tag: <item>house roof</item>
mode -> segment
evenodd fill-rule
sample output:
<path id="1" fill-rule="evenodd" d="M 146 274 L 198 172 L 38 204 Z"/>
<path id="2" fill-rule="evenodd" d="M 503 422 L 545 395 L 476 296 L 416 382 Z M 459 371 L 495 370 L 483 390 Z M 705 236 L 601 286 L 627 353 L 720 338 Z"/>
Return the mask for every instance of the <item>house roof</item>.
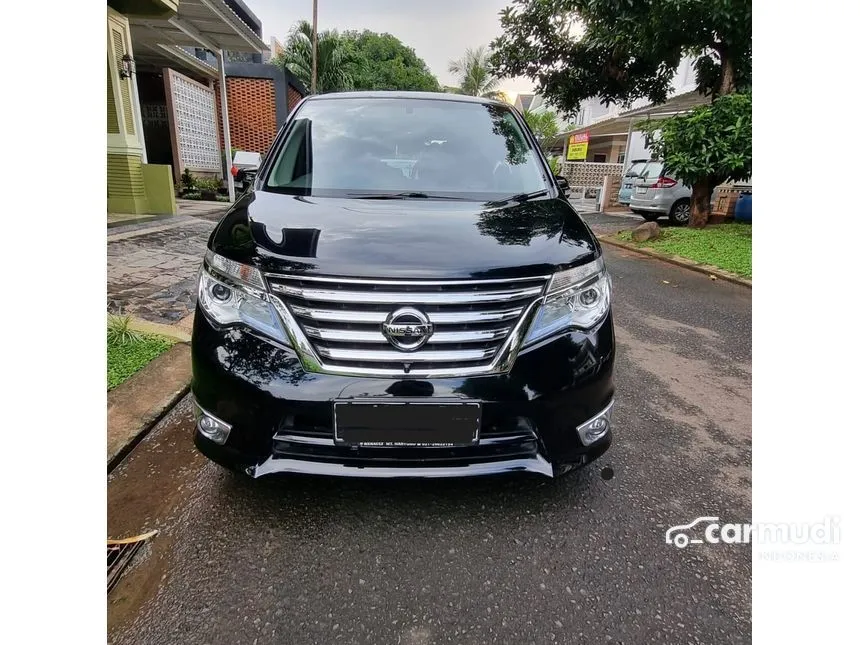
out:
<path id="1" fill-rule="evenodd" d="M 661 104 L 653 104 L 623 112 L 617 116 L 561 133 L 558 137 L 566 137 L 588 131 L 591 138 L 622 135 L 626 136 L 631 126 L 637 122 L 645 119 L 666 117 L 686 112 L 695 107 L 708 103 L 709 98 L 694 90 L 674 96 Z"/>

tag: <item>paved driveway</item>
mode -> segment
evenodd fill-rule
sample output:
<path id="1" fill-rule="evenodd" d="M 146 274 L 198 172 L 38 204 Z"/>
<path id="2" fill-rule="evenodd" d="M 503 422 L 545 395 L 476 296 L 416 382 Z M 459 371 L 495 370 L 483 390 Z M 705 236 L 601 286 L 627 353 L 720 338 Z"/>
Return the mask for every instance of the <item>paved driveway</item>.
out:
<path id="1" fill-rule="evenodd" d="M 108 228 L 107 263 L 107 290 L 108 310 L 112 312 L 122 311 L 155 323 L 174 324 L 193 314 L 196 298 L 196 275 L 205 252 L 207 239 L 217 221 L 223 213 L 223 207 L 199 207 L 195 209 L 182 209 L 189 214 L 150 222 Z"/>
<path id="2" fill-rule="evenodd" d="M 557 481 L 523 477 L 415 482 L 330 480 L 297 477 L 253 482 L 238 479 L 196 454 L 191 446 L 192 418 L 187 400 L 174 410 L 108 479 L 109 536 L 120 537 L 156 528 L 161 531 L 109 598 L 109 631 L 111 643 L 258 643 L 379 643 L 592 643 L 749 643 L 751 554 L 749 545 L 691 545 L 682 551 L 663 542 L 666 529 L 711 514 L 728 523 L 751 520 L 750 356 L 750 291 L 683 269 L 607 247 L 607 262 L 614 280 L 618 347 L 615 445 L 596 465 Z M 600 467 L 611 464 L 617 476 L 607 483 L 599 477 Z"/>

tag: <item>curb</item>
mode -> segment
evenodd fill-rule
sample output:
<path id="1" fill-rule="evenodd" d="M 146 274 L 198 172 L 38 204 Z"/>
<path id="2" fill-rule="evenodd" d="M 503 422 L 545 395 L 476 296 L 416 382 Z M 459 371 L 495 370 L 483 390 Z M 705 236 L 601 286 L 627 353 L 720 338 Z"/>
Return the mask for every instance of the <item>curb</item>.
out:
<path id="1" fill-rule="evenodd" d="M 725 281 L 751 289 L 753 285 L 752 281 L 739 277 L 719 268 L 695 262 L 679 256 L 671 256 L 614 239 L 609 235 L 597 235 L 600 242 L 653 258 L 709 276 L 715 276 Z"/>
<path id="2" fill-rule="evenodd" d="M 190 342 L 191 338 L 190 332 L 194 314 L 191 314 L 177 323 L 172 325 L 153 322 L 127 314 L 122 315 L 128 315 L 130 320 L 129 329 L 143 333 L 164 336 L 183 343 Z M 110 312 L 108 315 L 108 321 L 110 321 Z"/>
<path id="3" fill-rule="evenodd" d="M 122 384 L 108 393 L 107 418 L 107 466 L 108 474 L 122 462 L 139 442 L 143 440 L 156 424 L 189 392 L 191 379 L 190 348 L 187 343 L 178 343 L 169 350 L 152 361 Z"/>

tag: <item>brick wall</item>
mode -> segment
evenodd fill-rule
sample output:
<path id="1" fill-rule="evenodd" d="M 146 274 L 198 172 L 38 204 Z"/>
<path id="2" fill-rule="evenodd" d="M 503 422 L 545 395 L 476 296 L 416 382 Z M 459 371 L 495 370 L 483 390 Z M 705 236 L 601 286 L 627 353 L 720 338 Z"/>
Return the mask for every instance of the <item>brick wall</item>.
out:
<path id="1" fill-rule="evenodd" d="M 271 79 L 227 77 L 227 96 L 230 124 L 231 146 L 237 149 L 265 154 L 277 133 L 275 86 Z M 222 122 L 220 116 L 220 89 L 216 81 L 215 86 L 219 132 L 219 142 L 222 150 L 224 146 Z"/>
<path id="2" fill-rule="evenodd" d="M 291 85 L 288 85 L 288 112 L 291 112 L 302 98 L 303 98 L 302 94 Z"/>

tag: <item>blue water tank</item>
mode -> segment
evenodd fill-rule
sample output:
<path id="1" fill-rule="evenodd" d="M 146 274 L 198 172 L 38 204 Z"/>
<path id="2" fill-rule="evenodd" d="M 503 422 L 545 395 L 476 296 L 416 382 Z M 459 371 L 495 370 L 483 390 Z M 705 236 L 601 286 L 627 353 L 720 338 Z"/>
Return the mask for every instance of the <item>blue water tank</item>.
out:
<path id="1" fill-rule="evenodd" d="M 752 210 L 752 192 L 743 192 L 738 197 L 735 208 L 734 215 L 734 220 L 742 222 L 751 222 Z"/>

